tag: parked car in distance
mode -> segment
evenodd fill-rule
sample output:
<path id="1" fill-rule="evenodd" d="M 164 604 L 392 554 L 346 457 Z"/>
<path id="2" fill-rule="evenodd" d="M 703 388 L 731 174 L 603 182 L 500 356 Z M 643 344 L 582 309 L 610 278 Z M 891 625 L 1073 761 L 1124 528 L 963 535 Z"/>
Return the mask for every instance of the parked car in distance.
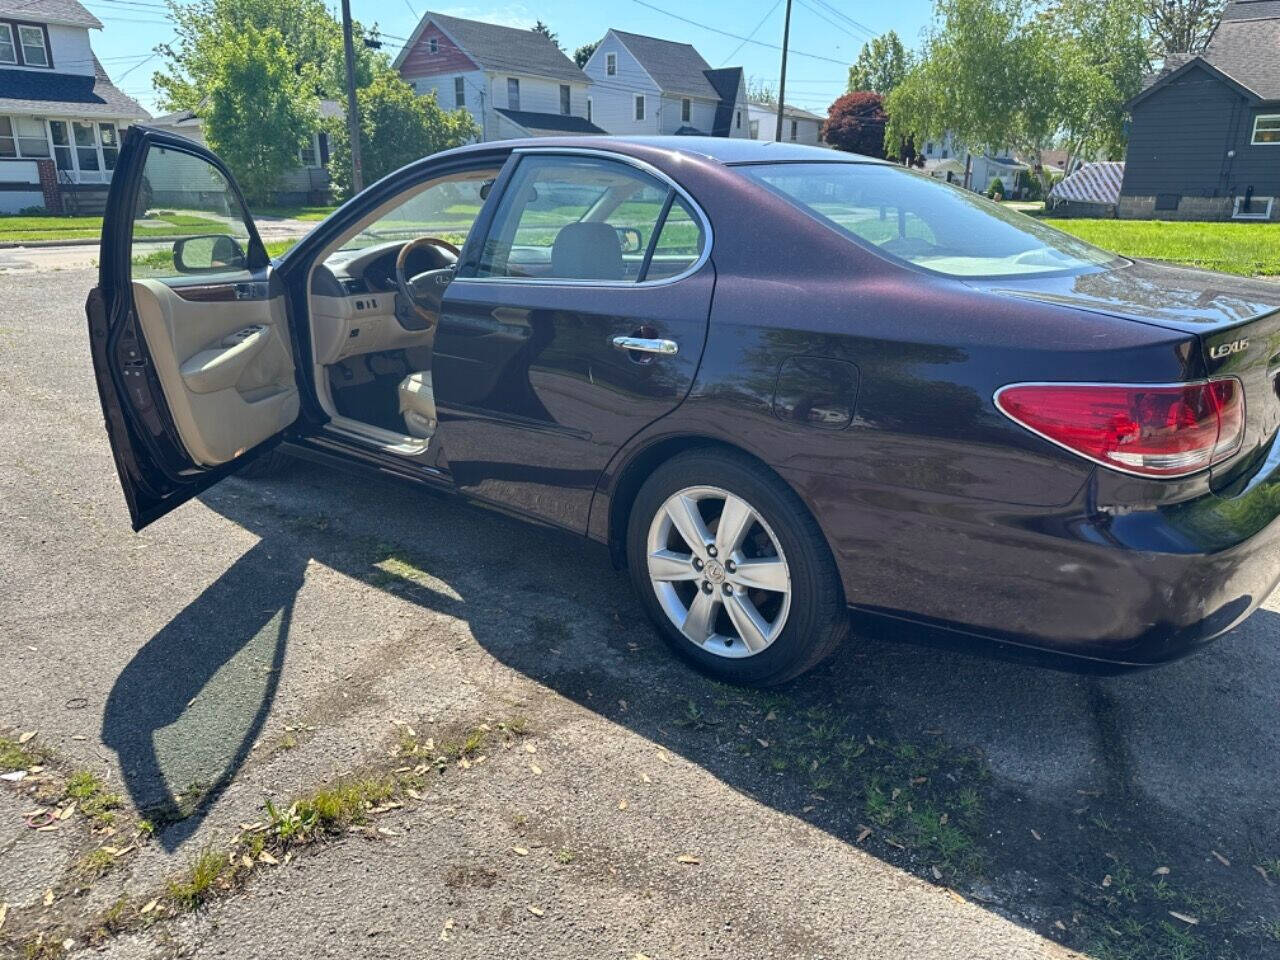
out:
<path id="1" fill-rule="evenodd" d="M 134 126 L 124 140 L 105 219 L 99 283 L 87 300 L 91 344 L 107 428 L 136 530 L 258 458 L 292 453 L 362 466 L 534 518 L 608 545 L 659 632 L 682 658 L 720 679 L 747 684 L 783 683 L 820 661 L 849 633 L 849 608 L 880 622 L 917 624 L 1122 666 L 1150 665 L 1191 652 L 1248 617 L 1278 581 L 1280 288 L 1262 282 L 1118 258 L 974 195 L 882 162 L 808 147 L 714 138 L 572 138 L 469 145 L 415 162 L 353 197 L 280 259 L 270 262 L 231 174 L 210 151 L 173 135 Z M 132 233 L 140 202 L 201 213 L 225 228 L 159 252 Z"/>

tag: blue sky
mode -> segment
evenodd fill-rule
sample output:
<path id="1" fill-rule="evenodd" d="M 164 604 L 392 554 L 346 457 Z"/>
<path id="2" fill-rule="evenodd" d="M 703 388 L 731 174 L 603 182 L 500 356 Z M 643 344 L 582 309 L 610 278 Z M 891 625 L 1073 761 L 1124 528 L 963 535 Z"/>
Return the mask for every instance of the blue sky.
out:
<path id="1" fill-rule="evenodd" d="M 601 37 L 609 26 L 694 44 L 713 67 L 742 65 L 748 76 L 777 81 L 785 0 L 614 0 L 606 5 L 588 0 L 504 0 L 450 5 L 441 0 L 438 12 L 518 26 L 530 26 L 540 17 L 556 32 L 565 51 Z M 791 43 L 787 101 L 820 113 L 844 88 L 848 65 L 869 36 L 895 28 L 907 44 L 914 47 L 931 14 L 931 0 L 898 0 L 894 3 L 850 4 L 845 0 L 793 0 Z M 157 44 L 173 38 L 161 0 L 82 0 L 105 25 L 93 38 L 94 48 L 118 86 L 154 111 L 156 102 L 150 79 L 158 60 L 146 58 Z M 413 28 L 428 5 L 421 0 L 352 0 L 353 16 L 367 24 L 376 23 L 387 37 L 387 50 L 394 54 Z M 746 44 L 725 33 L 755 40 Z"/>

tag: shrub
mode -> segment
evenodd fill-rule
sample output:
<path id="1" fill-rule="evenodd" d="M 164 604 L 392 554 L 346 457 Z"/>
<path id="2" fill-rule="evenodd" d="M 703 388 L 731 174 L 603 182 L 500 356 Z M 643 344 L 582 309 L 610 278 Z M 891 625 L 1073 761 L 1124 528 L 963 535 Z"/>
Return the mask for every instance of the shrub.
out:
<path id="1" fill-rule="evenodd" d="M 994 177 L 991 182 L 987 191 L 987 195 L 994 199 L 999 198 L 1003 198 L 1005 194 L 1005 189 L 1002 180 L 998 177 Z"/>

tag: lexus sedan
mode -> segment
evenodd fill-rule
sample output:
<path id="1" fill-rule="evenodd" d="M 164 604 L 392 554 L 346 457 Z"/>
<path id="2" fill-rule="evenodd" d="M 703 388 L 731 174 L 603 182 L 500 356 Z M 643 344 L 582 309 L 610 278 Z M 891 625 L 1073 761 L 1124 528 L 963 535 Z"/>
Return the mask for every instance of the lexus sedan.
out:
<path id="1" fill-rule="evenodd" d="M 286 453 L 358 465 L 491 505 L 608 545 L 658 631 L 680 657 L 724 681 L 772 685 L 796 676 L 833 651 L 850 630 L 850 609 L 874 623 L 909 623 L 1121 666 L 1152 665 L 1190 652 L 1244 620 L 1278 582 L 1280 285 L 1119 258 L 960 189 L 886 163 L 815 148 L 718 138 L 565 138 L 477 144 L 431 156 L 395 172 L 346 203 L 278 260 L 270 260 L 228 168 L 207 149 L 172 134 L 134 126 L 124 141 L 105 216 L 99 283 L 87 302 L 92 351 L 110 442 L 136 530 L 236 471 L 264 472 Z M 135 226 L 179 212 L 208 226 L 169 247 L 135 236 Z"/>

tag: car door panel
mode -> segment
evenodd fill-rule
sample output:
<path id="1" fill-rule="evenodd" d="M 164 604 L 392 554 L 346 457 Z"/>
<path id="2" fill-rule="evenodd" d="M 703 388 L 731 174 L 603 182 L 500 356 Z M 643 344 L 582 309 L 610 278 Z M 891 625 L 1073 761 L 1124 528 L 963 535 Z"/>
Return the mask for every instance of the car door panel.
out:
<path id="1" fill-rule="evenodd" d="M 715 274 L 709 263 L 694 274 L 671 284 L 599 286 L 510 281 L 456 279 L 447 290 L 435 354 L 436 400 L 445 455 L 456 484 L 463 491 L 571 529 L 584 531 L 596 481 L 614 453 L 635 433 L 678 406 L 690 389 L 705 340 Z M 636 355 L 615 348 L 614 337 L 639 335 L 675 341 L 678 351 L 670 356 Z"/>
<path id="2" fill-rule="evenodd" d="M 299 399 L 285 325 L 283 297 L 270 295 L 267 283 L 258 284 L 260 292 L 245 297 L 242 292 L 253 283 L 170 287 L 158 279 L 135 280 L 132 286 L 139 324 L 181 441 L 198 466 L 216 466 L 229 461 L 288 427 L 298 417 Z M 241 299 L 236 299 L 236 286 L 241 287 Z"/>

